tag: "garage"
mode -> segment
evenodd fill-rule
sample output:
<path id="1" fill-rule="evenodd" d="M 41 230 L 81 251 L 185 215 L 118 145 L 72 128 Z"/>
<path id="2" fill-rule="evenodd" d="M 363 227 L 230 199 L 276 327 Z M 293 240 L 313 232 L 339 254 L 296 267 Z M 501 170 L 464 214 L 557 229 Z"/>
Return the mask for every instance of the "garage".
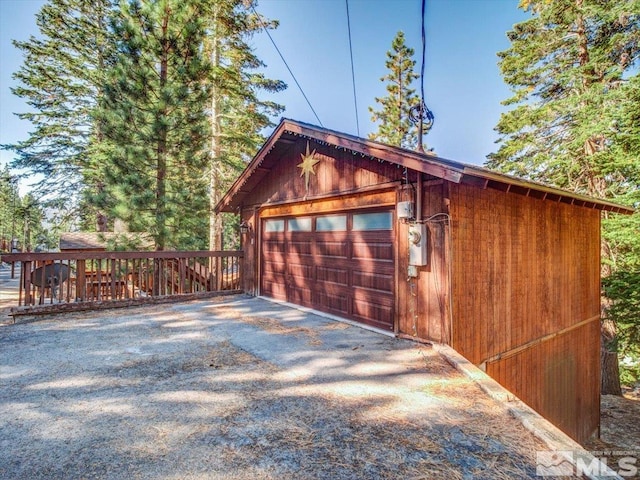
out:
<path id="1" fill-rule="evenodd" d="M 262 295 L 312 308 L 387 330 L 393 330 L 395 281 L 394 244 L 394 216 L 392 210 L 369 209 L 352 212 L 332 212 L 327 214 L 268 218 L 261 220 L 261 290 Z"/>
<path id="2" fill-rule="evenodd" d="M 245 293 L 287 301 L 396 333 L 399 337 L 448 344 L 577 441 L 585 441 L 598 430 L 600 397 L 600 212 L 633 213 L 634 209 L 496 173 L 483 168 L 384 144 L 284 118 L 216 207 L 217 212 L 237 213 L 243 254 L 242 283 Z"/>

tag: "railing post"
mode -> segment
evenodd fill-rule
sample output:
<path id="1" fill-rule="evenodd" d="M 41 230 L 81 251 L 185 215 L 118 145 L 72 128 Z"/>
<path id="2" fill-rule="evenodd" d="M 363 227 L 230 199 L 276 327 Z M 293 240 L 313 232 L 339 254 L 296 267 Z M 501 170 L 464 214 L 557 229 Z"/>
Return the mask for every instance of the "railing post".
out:
<path id="1" fill-rule="evenodd" d="M 159 296 L 160 292 L 160 284 L 161 280 L 160 269 L 161 266 L 159 258 L 153 258 L 153 279 L 152 296 Z"/>
<path id="2" fill-rule="evenodd" d="M 179 288 L 178 293 L 183 295 L 185 288 L 185 263 L 186 259 L 184 258 L 180 258 L 179 257 L 178 262 Z"/>
<path id="3" fill-rule="evenodd" d="M 24 305 L 31 305 L 31 261 L 22 261 L 21 264 L 21 276 L 23 280 L 21 283 L 21 288 L 24 288 L 25 295 L 24 296 Z"/>
<path id="4" fill-rule="evenodd" d="M 86 267 L 85 260 L 77 260 L 76 265 L 76 282 L 75 301 L 85 301 L 86 297 Z"/>
<path id="5" fill-rule="evenodd" d="M 116 285 L 116 272 L 115 263 L 116 265 L 115 259 L 111 259 L 110 264 L 110 272 L 109 276 L 110 284 L 109 288 L 110 290 L 110 299 L 113 299 L 112 300 L 117 298 Z"/>
<path id="6" fill-rule="evenodd" d="M 222 262 L 222 257 L 217 256 L 219 257 L 216 257 L 216 290 L 218 291 L 222 290 L 223 279 Z"/>

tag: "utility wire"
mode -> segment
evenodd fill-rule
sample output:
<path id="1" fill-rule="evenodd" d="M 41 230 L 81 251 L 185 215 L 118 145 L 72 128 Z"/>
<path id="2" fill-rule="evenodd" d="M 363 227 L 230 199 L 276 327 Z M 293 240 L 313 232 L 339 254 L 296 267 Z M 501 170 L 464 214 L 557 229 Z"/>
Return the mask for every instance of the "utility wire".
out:
<path id="1" fill-rule="evenodd" d="M 424 105 L 425 100 L 424 89 L 424 79 L 425 65 L 426 45 L 425 22 L 425 18 L 426 0 L 422 0 L 421 5 L 421 27 L 422 49 L 421 76 L 420 80 L 421 86 L 421 99 Z"/>
<path id="2" fill-rule="evenodd" d="M 418 141 L 417 150 L 422 153 L 425 153 L 423 145 L 423 137 L 426 131 L 430 130 L 433 124 L 435 118 L 433 114 L 426 105 L 424 91 L 424 80 L 426 49 L 425 16 L 426 0 L 422 0 L 421 30 L 422 38 L 422 56 L 420 82 L 420 87 L 421 97 L 419 105 L 414 105 L 410 110 L 410 117 L 412 122 L 418 126 Z M 428 123 L 425 125 L 425 119 Z"/>
<path id="3" fill-rule="evenodd" d="M 351 64 L 352 81 L 355 113 L 357 136 L 360 137 L 359 122 L 358 111 L 356 89 L 353 55 L 352 40 L 350 24 L 349 1 L 345 0 L 346 5 L 349 45 Z"/>
<path id="4" fill-rule="evenodd" d="M 253 12 L 256 16 L 260 24 L 269 38 L 274 47 L 279 55 L 294 81 L 315 117 L 320 126 L 324 128 L 324 126 L 320 120 L 316 112 L 310 102 L 301 86 L 292 71 L 285 59 L 283 55 L 270 34 L 267 27 L 262 20 L 262 18 L 256 11 L 254 6 L 252 4 L 251 8 Z"/>

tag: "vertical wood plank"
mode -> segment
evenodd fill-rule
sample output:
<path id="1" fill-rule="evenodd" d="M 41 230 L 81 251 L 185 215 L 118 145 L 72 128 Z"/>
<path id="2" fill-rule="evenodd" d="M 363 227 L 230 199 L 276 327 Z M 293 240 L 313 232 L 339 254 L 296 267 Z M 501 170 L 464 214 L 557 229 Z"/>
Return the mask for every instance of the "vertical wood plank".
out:
<path id="1" fill-rule="evenodd" d="M 593 210 L 489 189 L 485 190 L 467 185 L 452 185 L 454 270 L 454 347 L 473 362 L 477 363 L 541 337 L 599 315 L 599 213 Z M 584 439 L 597 428 L 599 379 L 598 374 L 599 352 L 597 327 L 590 331 L 581 327 L 580 332 L 574 330 L 561 339 L 544 343 L 522 354 L 487 365 L 487 372 L 575 438 Z M 590 379 L 583 373 L 592 372 Z"/>

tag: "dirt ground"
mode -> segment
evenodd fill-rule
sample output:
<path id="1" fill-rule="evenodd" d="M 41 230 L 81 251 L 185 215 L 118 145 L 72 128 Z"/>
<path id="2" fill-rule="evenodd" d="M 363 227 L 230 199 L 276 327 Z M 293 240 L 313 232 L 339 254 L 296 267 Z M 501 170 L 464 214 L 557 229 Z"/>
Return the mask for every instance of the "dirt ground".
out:
<path id="1" fill-rule="evenodd" d="M 601 430 L 600 439 L 595 439 L 585 445 L 585 449 L 602 458 L 606 458 L 609 466 L 617 467 L 622 458 L 635 458 L 635 466 L 638 470 L 638 474 L 633 476 L 629 475 L 624 478 L 640 479 L 640 391 L 627 389 L 622 397 L 611 395 L 603 395 L 601 399 Z"/>
<path id="2" fill-rule="evenodd" d="M 546 448 L 504 409 L 429 347 L 396 339 L 257 299 L 235 297 L 210 301 L 72 315 L 0 328 L 0 478 L 23 479 L 59 478 L 142 479 L 397 479 L 536 479 L 536 451 Z"/>
<path id="3" fill-rule="evenodd" d="M 637 450 L 640 454 L 640 395 L 628 391 L 623 397 L 608 395 L 603 395 L 601 403 L 601 442 L 606 445 L 607 444 L 620 450 Z"/>

